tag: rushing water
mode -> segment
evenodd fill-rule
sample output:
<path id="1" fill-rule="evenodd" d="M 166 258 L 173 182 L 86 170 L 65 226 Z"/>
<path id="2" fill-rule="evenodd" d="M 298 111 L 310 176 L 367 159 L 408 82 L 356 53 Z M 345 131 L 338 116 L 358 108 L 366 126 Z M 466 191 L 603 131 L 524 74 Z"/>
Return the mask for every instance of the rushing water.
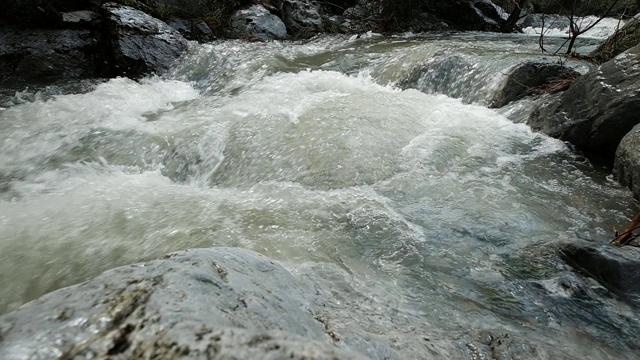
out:
<path id="1" fill-rule="evenodd" d="M 610 239 L 610 226 L 622 224 L 635 210 L 630 194 L 561 142 L 536 133 L 485 107 L 508 68 L 523 60 L 539 58 L 536 37 L 475 34 L 350 39 L 339 37 L 320 38 L 304 43 L 251 43 L 230 41 L 198 46 L 166 78 L 151 78 L 138 82 L 121 78 L 102 83 L 87 93 L 61 95 L 11 106 L 0 111 L 0 312 L 8 311 L 46 292 L 87 279 L 115 266 L 155 258 L 178 249 L 234 245 L 261 252 L 328 287 L 352 289 L 342 295 L 366 298 L 382 316 L 403 319 L 405 327 L 427 324 L 445 330 L 504 328 L 564 349 L 575 357 L 594 359 L 634 358 L 639 320 L 628 306 L 608 297 L 574 298 L 557 287 L 558 278 L 578 281 L 544 244 L 579 239 L 600 242 Z M 504 113 L 516 114 L 531 103 L 524 101 Z M 598 43 L 588 40 L 580 44 L 584 50 Z M 570 64 L 586 72 L 587 64 Z"/>

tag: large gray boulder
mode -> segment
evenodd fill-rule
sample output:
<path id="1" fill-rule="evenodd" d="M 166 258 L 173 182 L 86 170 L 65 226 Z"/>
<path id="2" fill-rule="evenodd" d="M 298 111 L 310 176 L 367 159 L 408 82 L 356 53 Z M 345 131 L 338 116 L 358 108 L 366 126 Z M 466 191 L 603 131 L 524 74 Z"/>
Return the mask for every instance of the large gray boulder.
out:
<path id="1" fill-rule="evenodd" d="M 231 18 L 232 31 L 231 29 L 231 35 L 238 38 L 253 39 L 266 41 L 286 38 L 287 34 L 286 26 L 280 18 L 270 13 L 267 9 L 260 5 L 254 5 L 247 9 L 236 11 Z"/>
<path id="2" fill-rule="evenodd" d="M 325 25 L 323 19 L 321 6 L 317 2 L 308 0 L 285 0 L 282 5 L 282 9 L 283 19 L 289 33 L 302 37 L 309 37 L 325 30 Z"/>
<path id="3" fill-rule="evenodd" d="M 317 292 L 308 282 L 303 281 L 269 259 L 247 250 L 221 248 L 217 249 L 185 251 L 169 255 L 166 259 L 138 265 L 126 266 L 109 271 L 89 282 L 54 292 L 26 305 L 14 312 L 0 317 L 0 358 L 4 360 L 31 359 L 132 359 L 257 359 L 362 359 L 360 355 L 340 350 L 335 347 L 322 322 L 314 318 L 314 302 Z"/>
<path id="4" fill-rule="evenodd" d="M 633 193 L 636 198 L 640 199 L 640 125 L 636 125 L 621 141 L 616 152 L 613 171 L 614 178 L 623 185 L 628 187 Z"/>
<path id="5" fill-rule="evenodd" d="M 582 76 L 570 86 L 568 90 L 561 95 L 558 100 L 544 105 L 533 111 L 529 118 L 528 123 L 533 129 L 541 131 L 553 137 L 570 142 L 580 149 L 603 158 L 608 162 L 612 162 L 620 141 L 636 124 L 640 123 L 640 62 L 640 44 Z"/>
<path id="6" fill-rule="evenodd" d="M 516 65 L 511 69 L 495 94 L 490 106 L 496 108 L 502 107 L 513 101 L 518 100 L 526 96 L 548 92 L 553 93 L 564 90 L 568 87 L 572 80 L 576 79 L 580 74 L 576 71 L 568 67 L 557 64 L 545 62 L 527 62 Z"/>
<path id="7" fill-rule="evenodd" d="M 102 6 L 102 12 L 106 19 L 108 32 L 105 36 L 105 40 L 112 59 L 112 75 L 122 75 L 135 78 L 150 73 L 163 73 L 188 49 L 188 42 L 179 32 L 165 23 L 145 13 L 130 7 L 112 3 L 108 3 Z"/>
<path id="8" fill-rule="evenodd" d="M 522 359 L 526 358 L 571 359 L 562 350 L 512 334 L 489 329 L 468 333 L 457 333 L 435 329 L 418 316 L 406 313 L 399 317 L 380 312 L 379 304 L 341 280 L 338 271 L 324 265 L 316 266 L 306 276 L 296 276 L 268 258 L 248 250 L 233 248 L 216 248 L 181 251 L 155 261 L 113 269 L 88 282 L 53 292 L 0 317 L 0 360 L 32 359 L 286 359 L 400 359 L 419 358 L 429 360 L 491 359 Z"/>

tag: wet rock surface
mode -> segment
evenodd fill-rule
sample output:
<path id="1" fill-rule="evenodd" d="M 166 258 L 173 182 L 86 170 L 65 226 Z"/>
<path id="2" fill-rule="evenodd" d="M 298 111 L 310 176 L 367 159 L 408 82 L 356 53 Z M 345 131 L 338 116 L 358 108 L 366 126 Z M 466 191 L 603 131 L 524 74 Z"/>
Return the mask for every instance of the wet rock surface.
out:
<path id="1" fill-rule="evenodd" d="M 216 39 L 215 35 L 211 29 L 204 21 L 200 20 L 174 19 L 170 21 L 169 20 L 168 25 L 179 31 L 186 39 L 197 41 L 202 43 L 212 41 Z"/>
<path id="2" fill-rule="evenodd" d="M 636 305 L 640 305 L 640 250 L 630 246 L 619 248 L 609 245 L 597 245 L 585 243 L 569 243 L 561 246 L 559 250 L 561 256 L 564 261 L 579 272 L 594 279 L 611 292 L 619 297 Z"/>
<path id="3" fill-rule="evenodd" d="M 62 22 L 66 25 L 72 27 L 79 27 L 84 26 L 88 24 L 97 19 L 97 15 L 94 11 L 83 10 L 85 11 L 80 11 L 66 12 L 61 14 L 62 18 Z"/>
<path id="4" fill-rule="evenodd" d="M 453 1 L 442 1 L 433 3 L 431 6 L 433 13 L 440 18 L 447 21 L 452 24 L 457 28 L 461 30 L 500 31 L 500 26 L 501 18 L 495 6 L 490 1 L 484 0 L 455 0 Z"/>
<path id="5" fill-rule="evenodd" d="M 636 125 L 621 141 L 616 152 L 613 173 L 615 179 L 623 185 L 628 187 L 633 193 L 636 198 L 640 198 L 640 125 Z"/>
<path id="6" fill-rule="evenodd" d="M 516 66 L 508 73 L 506 78 L 498 89 L 490 106 L 496 108 L 502 107 L 509 103 L 520 99 L 527 96 L 542 93 L 555 92 L 565 90 L 560 86 L 554 87 L 554 85 L 561 85 L 564 80 L 569 86 L 571 80 L 579 77 L 579 73 L 572 69 L 558 64 L 543 62 L 527 62 Z"/>
<path id="7" fill-rule="evenodd" d="M 545 104 L 533 111 L 529 118 L 528 123 L 532 128 L 573 144 L 578 148 L 597 157 L 601 157 L 608 163 L 613 163 L 614 155 L 622 138 L 640 121 L 640 57 L 640 46 L 635 46 L 617 57 L 582 76 L 576 81 L 555 101 Z"/>
<path id="8" fill-rule="evenodd" d="M 355 6 L 345 9 L 342 14 L 340 20 L 340 27 L 344 32 L 360 33 L 365 32 L 369 29 L 378 27 L 376 19 L 381 18 L 380 8 L 374 3 L 365 1 L 357 3 Z"/>
<path id="9" fill-rule="evenodd" d="M 466 334 L 440 332 L 423 323 L 405 324 L 407 319 L 395 324 L 389 319 L 381 319 L 378 314 L 368 314 L 360 301 L 346 298 L 332 289 L 305 277 L 296 276 L 268 258 L 250 251 L 236 248 L 212 248 L 177 252 L 160 260 L 113 269 L 88 282 L 53 292 L 0 318 L 0 358 L 9 360 L 26 358 L 35 359 L 73 358 L 78 359 L 148 358 L 197 359 L 253 358 L 270 359 L 392 359 L 413 358 L 436 359 L 505 359 L 538 358 L 569 359 L 562 351 L 498 330 L 489 330 Z M 345 291 L 343 283 L 333 283 Z"/>
<path id="10" fill-rule="evenodd" d="M 113 59 L 109 73 L 131 77 L 138 77 L 150 73 L 161 73 L 167 70 L 187 49 L 188 45 L 186 39 L 176 30 L 165 23 L 133 8 L 113 3 L 107 3 L 102 7 L 102 11 L 107 20 L 107 30 L 108 34 L 105 41 L 108 45 L 110 55 Z"/>
<path id="11" fill-rule="evenodd" d="M 98 44 L 92 32 L 85 30 L 43 30 L 2 27 L 0 31 L 0 86 L 7 86 L 7 84 L 23 81 L 42 83 L 47 83 L 62 79 L 70 80 L 92 75 L 96 69 L 92 54 Z"/>
<path id="12" fill-rule="evenodd" d="M 253 39 L 265 41 L 269 40 L 284 39 L 287 35 L 287 31 L 286 26 L 279 17 L 270 13 L 267 9 L 260 5 L 255 5 L 247 9 L 237 11 L 232 17 L 231 21 L 232 25 L 232 29 L 231 33 L 233 37 L 248 39 Z"/>
<path id="13" fill-rule="evenodd" d="M 304 37 L 310 37 L 319 32 L 323 32 L 325 30 L 325 26 L 320 5 L 316 1 L 302 0 L 285 0 L 282 5 L 282 9 L 283 19 L 289 33 Z"/>
<path id="14" fill-rule="evenodd" d="M 359 359 L 359 355 L 342 351 L 334 347 L 322 323 L 313 318 L 313 302 L 316 291 L 307 283 L 296 278 L 285 269 L 266 258 L 246 250 L 236 249 L 216 249 L 180 252 L 169 256 L 164 260 L 114 269 L 87 283 L 54 292 L 0 319 L 0 358 L 8 360 L 23 358 L 42 359 L 59 358 L 61 354 L 78 359 L 119 357 L 124 358 L 187 358 L 191 359 L 234 358 Z"/>

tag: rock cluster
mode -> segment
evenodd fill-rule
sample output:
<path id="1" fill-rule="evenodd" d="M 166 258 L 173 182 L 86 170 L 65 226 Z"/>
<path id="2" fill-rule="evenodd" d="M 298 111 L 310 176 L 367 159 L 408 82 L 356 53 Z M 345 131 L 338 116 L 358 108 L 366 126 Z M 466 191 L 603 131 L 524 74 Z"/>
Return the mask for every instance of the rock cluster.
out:
<path id="1" fill-rule="evenodd" d="M 75 11 L 61 14 L 62 28 L 47 29 L 10 26 L 0 26 L 0 84 L 10 86 L 34 84 L 45 84 L 63 81 L 106 76 L 125 76 L 136 78 L 147 74 L 165 72 L 187 49 L 187 40 L 176 30 L 165 23 L 143 12 L 131 7 L 114 3 L 106 3 L 100 7 L 98 12 L 86 11 Z"/>
<path id="2" fill-rule="evenodd" d="M 347 0 L 328 2 L 309 0 L 230 1 L 224 0 L 114 0 L 107 2 L 100 0 L 71 1 L 67 0 L 8 0 L 0 17 L 0 84 L 48 83 L 84 78 L 121 76 L 138 77 L 148 73 L 163 73 L 187 48 L 186 40 L 211 41 L 216 38 L 212 26 L 218 35 L 262 41 L 307 38 L 319 33 L 328 32 L 362 33 L 369 31 L 442 31 L 450 28 L 442 19 L 462 30 L 497 30 L 501 17 L 489 0 L 464 0 L 432 2 L 428 7 L 416 0 L 398 2 L 387 0 Z"/>
<path id="3" fill-rule="evenodd" d="M 557 100 L 542 106 L 531 114 L 528 122 L 531 127 L 552 136 L 572 143 L 579 149 L 611 163 L 622 139 L 632 128 L 640 122 L 640 56 L 640 45 L 625 52 L 579 78 Z"/>

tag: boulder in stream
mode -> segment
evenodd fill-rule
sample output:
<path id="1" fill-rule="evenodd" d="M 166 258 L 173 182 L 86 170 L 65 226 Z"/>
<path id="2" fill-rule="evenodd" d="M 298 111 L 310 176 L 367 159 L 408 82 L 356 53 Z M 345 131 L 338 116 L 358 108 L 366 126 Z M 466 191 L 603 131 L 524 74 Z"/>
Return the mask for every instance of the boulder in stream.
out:
<path id="1" fill-rule="evenodd" d="M 368 298 L 348 298 L 344 292 L 352 292 L 340 281 L 331 283 L 323 276 L 296 276 L 270 259 L 248 250 L 233 248 L 213 248 L 182 251 L 168 255 L 160 260 L 113 269 L 87 282 L 55 291 L 0 317 L 0 357 L 4 360 L 25 359 L 226 359 L 397 359 L 410 358 L 463 360 L 477 358 L 492 358 L 490 354 L 500 354 L 500 359 L 540 358 L 569 359 L 561 350 L 502 331 L 490 329 L 461 334 L 438 330 L 407 313 L 396 323 L 393 316 L 382 316 L 377 307 L 369 309 Z M 327 269 L 317 268 L 324 276 Z"/>
<path id="2" fill-rule="evenodd" d="M 325 30 L 325 25 L 323 19 L 321 6 L 317 2 L 308 0 L 285 0 L 282 4 L 282 9 L 283 19 L 289 33 L 302 37 L 309 37 Z"/>
<path id="3" fill-rule="evenodd" d="M 542 105 L 533 111 L 528 120 L 528 124 L 534 129 L 573 144 L 578 148 L 609 163 L 613 162 L 614 155 L 622 138 L 640 121 L 640 60 L 640 46 L 639 44 L 579 78 L 555 101 Z"/>
<path id="4" fill-rule="evenodd" d="M 237 11 L 231 18 L 232 30 L 231 35 L 238 38 L 255 39 L 265 41 L 271 40 L 284 39 L 287 35 L 287 31 L 286 26 L 279 17 L 270 13 L 266 8 L 260 5 L 254 5 L 247 9 Z"/>
<path id="5" fill-rule="evenodd" d="M 24 358 L 39 359 L 62 358 L 86 359 L 137 358 L 178 359 L 251 358 L 274 359 L 364 359 L 359 354 L 336 349 L 321 320 L 314 318 L 312 307 L 317 291 L 308 283 L 294 276 L 282 267 L 267 258 L 247 250 L 221 248 L 217 249 L 183 251 L 149 263 L 116 268 L 86 283 L 56 291 L 26 305 L 14 312 L 0 317 L 0 358 L 7 360 Z"/>
<path id="6" fill-rule="evenodd" d="M 111 71 L 118 75 L 136 78 L 149 73 L 161 73 L 169 69 L 172 64 L 186 51 L 188 45 L 186 39 L 176 30 L 165 23 L 145 13 L 130 7 L 108 2 L 101 8 L 107 21 L 107 34 L 105 38 L 110 54 L 113 59 Z"/>
<path id="7" fill-rule="evenodd" d="M 532 62 L 530 61 L 514 66 L 509 72 L 497 91 L 489 107 L 498 108 L 503 107 L 509 103 L 520 99 L 526 96 L 542 93 L 551 93 L 565 90 L 563 83 L 567 86 L 580 75 L 577 71 L 565 66 L 557 64 L 545 62 Z"/>
<path id="8" fill-rule="evenodd" d="M 578 271 L 592 278 L 613 293 L 622 298 L 636 305 L 640 305 L 640 250 L 629 246 L 618 248 L 611 245 L 596 245 L 579 242 L 563 244 L 560 249 L 560 255 L 565 262 Z"/>
<path id="9" fill-rule="evenodd" d="M 640 125 L 636 125 L 630 132 L 626 134 L 619 145 L 615 155 L 613 174 L 616 180 L 631 190 L 636 198 L 640 200 Z"/>

